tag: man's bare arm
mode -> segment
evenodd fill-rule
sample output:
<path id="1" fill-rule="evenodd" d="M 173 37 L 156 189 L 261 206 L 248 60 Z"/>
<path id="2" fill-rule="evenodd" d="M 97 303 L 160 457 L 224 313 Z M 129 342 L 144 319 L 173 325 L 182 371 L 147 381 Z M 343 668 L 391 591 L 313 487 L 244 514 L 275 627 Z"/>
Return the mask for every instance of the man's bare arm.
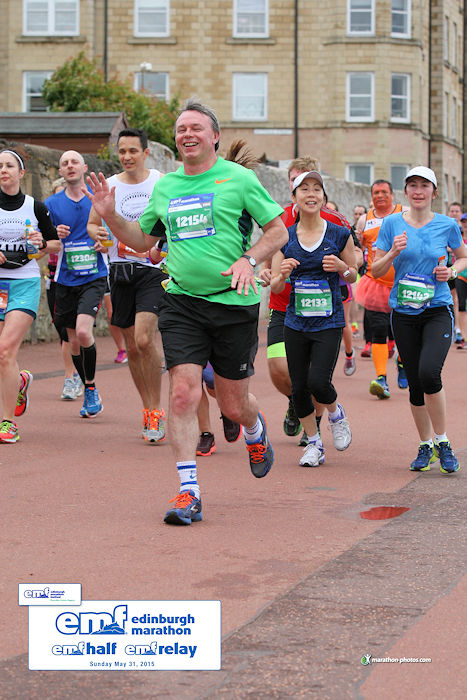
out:
<path id="1" fill-rule="evenodd" d="M 82 188 L 82 192 L 91 200 L 94 212 L 92 224 L 95 224 L 98 216 L 105 221 L 112 232 L 121 242 L 139 252 L 144 252 L 150 249 L 154 243 L 154 237 L 148 235 L 143 232 L 138 222 L 132 222 L 128 221 L 115 212 L 115 186 L 110 189 L 104 175 L 100 172 L 98 176 L 94 173 L 92 173 L 86 178 L 91 189 L 91 193 L 87 188 Z"/>

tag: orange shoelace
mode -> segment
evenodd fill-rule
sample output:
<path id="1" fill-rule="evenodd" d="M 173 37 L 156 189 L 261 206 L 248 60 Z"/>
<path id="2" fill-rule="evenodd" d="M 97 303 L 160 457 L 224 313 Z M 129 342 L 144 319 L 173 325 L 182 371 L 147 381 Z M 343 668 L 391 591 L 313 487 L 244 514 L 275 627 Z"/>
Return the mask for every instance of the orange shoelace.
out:
<path id="1" fill-rule="evenodd" d="M 180 493 L 174 498 L 169 500 L 169 504 L 175 502 L 177 508 L 184 508 L 188 506 L 193 502 L 194 498 L 188 491 Z"/>
<path id="2" fill-rule="evenodd" d="M 161 410 L 154 410 L 149 412 L 148 421 L 148 425 L 149 429 L 154 430 L 158 430 L 159 424 L 160 419 L 165 417 L 165 413 L 162 408 Z"/>
<path id="3" fill-rule="evenodd" d="M 246 444 L 246 448 L 250 454 L 250 458 L 253 463 L 259 463 L 263 461 L 263 456 L 266 451 L 267 447 L 260 443 L 255 443 L 251 444 Z"/>

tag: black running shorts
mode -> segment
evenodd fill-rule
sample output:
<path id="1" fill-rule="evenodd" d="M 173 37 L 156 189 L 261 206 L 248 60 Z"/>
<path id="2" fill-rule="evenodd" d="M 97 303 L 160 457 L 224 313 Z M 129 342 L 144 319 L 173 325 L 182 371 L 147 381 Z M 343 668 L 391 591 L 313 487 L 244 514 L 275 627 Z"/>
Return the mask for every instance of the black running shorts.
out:
<path id="1" fill-rule="evenodd" d="M 96 318 L 106 287 L 107 281 L 107 277 L 102 277 L 84 284 L 73 286 L 69 286 L 56 283 L 55 296 L 55 310 L 54 323 L 57 327 L 76 328 L 76 319 L 78 315 L 85 314 Z"/>
<path id="2" fill-rule="evenodd" d="M 267 347 L 280 343 L 284 343 L 284 323 L 286 312 L 273 309 L 270 310 L 270 316 L 267 331 Z"/>
<path id="3" fill-rule="evenodd" d="M 120 266 L 128 263 L 119 263 L 111 266 L 110 283 L 111 290 L 112 312 L 111 324 L 123 328 L 128 328 L 134 325 L 136 313 L 149 312 L 158 315 L 160 299 L 165 295 L 165 291 L 161 284 L 168 276 L 158 268 L 134 264 L 130 274 L 126 277 L 117 273 L 124 270 Z"/>
<path id="4" fill-rule="evenodd" d="M 159 328 L 162 338 L 166 364 L 168 369 L 180 364 L 197 364 L 203 367 L 210 361 L 216 374 L 227 379 L 237 380 L 243 379 L 254 374 L 254 361 L 258 345 L 258 324 L 259 304 L 248 306 L 227 305 L 189 296 L 166 293 L 159 306 Z"/>

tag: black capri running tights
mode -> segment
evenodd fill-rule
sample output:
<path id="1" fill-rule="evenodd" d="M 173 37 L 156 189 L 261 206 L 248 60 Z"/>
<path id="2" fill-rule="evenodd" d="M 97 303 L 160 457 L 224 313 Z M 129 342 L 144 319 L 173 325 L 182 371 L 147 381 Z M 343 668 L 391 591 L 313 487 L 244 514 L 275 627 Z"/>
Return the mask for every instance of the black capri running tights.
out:
<path id="1" fill-rule="evenodd" d="M 424 394 L 434 394 L 440 391 L 442 387 L 441 372 L 452 341 L 454 323 L 452 306 L 430 308 L 416 315 L 403 314 L 393 311 L 391 317 L 391 322 L 395 340 L 408 379 L 410 394 L 410 403 L 415 406 L 424 406 Z"/>
<path id="2" fill-rule="evenodd" d="M 291 378 L 294 407 L 299 418 L 303 418 L 313 413 L 314 409 L 311 394 L 315 397 L 318 402 L 328 405 L 333 403 L 338 396 L 332 383 L 333 372 L 337 361 L 342 335 L 342 328 L 334 328 L 311 332 L 297 331 L 284 325 L 284 335 L 289 373 Z"/>
<path id="3" fill-rule="evenodd" d="M 366 316 L 371 336 L 371 342 L 377 344 L 386 344 L 388 337 L 390 334 L 390 313 L 378 311 L 366 310 Z"/>

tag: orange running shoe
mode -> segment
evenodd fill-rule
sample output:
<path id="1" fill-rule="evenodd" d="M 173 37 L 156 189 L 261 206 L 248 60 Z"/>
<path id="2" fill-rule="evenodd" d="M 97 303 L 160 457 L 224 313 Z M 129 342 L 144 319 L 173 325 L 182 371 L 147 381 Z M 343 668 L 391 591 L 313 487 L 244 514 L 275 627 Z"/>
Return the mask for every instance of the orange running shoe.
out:
<path id="1" fill-rule="evenodd" d="M 149 411 L 148 425 L 145 438 L 146 442 L 153 444 L 160 444 L 165 438 L 165 413 L 163 409 L 157 410 Z"/>
<path id="2" fill-rule="evenodd" d="M 32 373 L 27 370 L 21 370 L 20 374 L 22 382 L 21 388 L 18 393 L 17 402 L 14 413 L 16 417 L 22 416 L 25 412 L 29 404 L 28 391 L 33 379 Z"/>
<path id="3" fill-rule="evenodd" d="M 146 439 L 149 423 L 149 411 L 147 408 L 143 408 L 143 426 L 141 438 Z"/>
<path id="4" fill-rule="evenodd" d="M 18 427 L 16 423 L 12 421 L 7 420 L 3 420 L 0 425 L 0 442 L 7 443 L 14 443 L 19 440 Z"/>

